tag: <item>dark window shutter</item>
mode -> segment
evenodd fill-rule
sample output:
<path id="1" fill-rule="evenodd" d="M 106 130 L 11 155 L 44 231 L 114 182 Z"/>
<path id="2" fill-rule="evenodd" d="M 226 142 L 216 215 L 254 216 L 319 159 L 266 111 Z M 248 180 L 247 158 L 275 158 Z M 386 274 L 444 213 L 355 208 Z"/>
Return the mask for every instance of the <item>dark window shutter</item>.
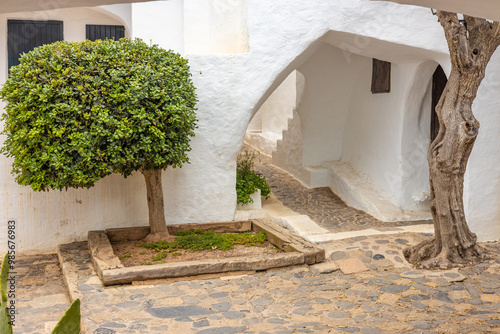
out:
<path id="1" fill-rule="evenodd" d="M 391 63 L 383 61 L 377 59 L 373 59 L 372 72 L 372 81 L 371 92 L 375 94 L 376 93 L 389 93 L 391 86 Z"/>
<path id="2" fill-rule="evenodd" d="M 125 27 L 116 25 L 86 25 L 86 39 L 93 41 L 100 39 L 102 40 L 109 39 L 113 39 L 118 40 L 125 37 Z"/>
<path id="3" fill-rule="evenodd" d="M 35 47 L 63 40 L 63 21 L 42 21 L 20 20 L 8 20 L 8 64 L 9 68 L 19 64 L 19 58 L 21 54 L 26 53 L 34 49 Z"/>
<path id="4" fill-rule="evenodd" d="M 447 78 L 445 73 L 441 66 L 439 66 L 434 73 L 432 83 L 432 95 L 431 118 L 431 142 L 433 142 L 437 136 L 439 132 L 440 127 L 438 117 L 435 109 L 444 91 L 445 87 L 447 83 Z"/>

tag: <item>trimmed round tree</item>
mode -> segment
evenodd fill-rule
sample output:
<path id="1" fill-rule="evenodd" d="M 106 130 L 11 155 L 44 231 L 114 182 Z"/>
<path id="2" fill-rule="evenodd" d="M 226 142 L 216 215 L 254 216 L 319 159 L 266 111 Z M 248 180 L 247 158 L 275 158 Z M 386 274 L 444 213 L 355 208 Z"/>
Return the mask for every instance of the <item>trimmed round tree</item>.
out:
<path id="1" fill-rule="evenodd" d="M 91 187 L 100 179 L 112 173 L 119 173 L 126 177 L 138 170 L 145 176 L 151 232 L 147 242 L 170 239 L 165 222 L 161 172 L 169 166 L 180 167 L 189 160 L 187 154 L 190 150 L 190 140 L 196 127 L 196 96 L 187 60 L 174 52 L 165 50 L 156 45 L 149 45 L 140 40 L 122 39 L 118 41 L 59 42 L 39 47 L 21 57 L 19 65 L 10 69 L 10 77 L 0 91 L 0 97 L 7 102 L 2 119 L 5 123 L 3 132 L 7 137 L 1 151 L 6 155 L 14 158 L 11 170 L 19 184 L 28 185 L 35 191 L 59 189 Z"/>

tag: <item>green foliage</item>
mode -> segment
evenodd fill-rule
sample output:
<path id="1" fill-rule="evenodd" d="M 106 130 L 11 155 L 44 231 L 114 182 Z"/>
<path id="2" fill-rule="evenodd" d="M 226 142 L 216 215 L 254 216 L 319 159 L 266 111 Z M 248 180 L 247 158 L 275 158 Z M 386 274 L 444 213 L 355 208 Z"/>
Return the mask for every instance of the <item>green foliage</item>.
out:
<path id="1" fill-rule="evenodd" d="M 237 178 L 236 183 L 237 203 L 245 205 L 245 204 L 254 203 L 250 196 L 259 188 L 261 191 L 261 195 L 268 199 L 271 191 L 264 175 L 256 173 L 253 169 L 254 161 L 256 157 L 254 153 L 250 153 L 249 151 L 245 151 L 245 153 L 240 153 L 237 159 Z"/>
<path id="2" fill-rule="evenodd" d="M 6 308 L 8 304 L 7 294 L 8 284 L 7 286 L 9 271 L 9 255 L 6 253 L 2 261 L 0 287 L 1 291 L 0 308 L 0 334 L 13 334 L 13 328 L 8 308 Z M 81 325 L 80 300 L 75 299 L 58 323 L 52 332 L 52 334 L 79 334 Z"/>
<path id="3" fill-rule="evenodd" d="M 224 250 L 232 249 L 235 245 L 256 246 L 261 246 L 267 239 L 265 232 L 256 233 L 250 232 L 240 234 L 224 233 L 216 233 L 212 230 L 205 231 L 203 230 L 188 230 L 179 232 L 178 235 L 173 242 L 162 241 L 148 244 L 142 244 L 141 247 L 153 249 L 160 252 L 153 257 L 153 261 L 158 261 L 168 256 L 169 253 L 175 252 L 178 250 L 190 250 L 194 251 L 211 249 Z M 176 252 L 172 254 L 176 257 Z"/>
<path id="4" fill-rule="evenodd" d="M 9 263 L 9 255 L 6 253 L 2 261 L 1 272 L 0 288 L 1 296 L 0 306 L 4 307 L 8 300 L 7 295 L 8 285 Z"/>
<path id="5" fill-rule="evenodd" d="M 1 271 L 0 288 L 0 292 L 1 296 L 0 301 L 0 333 L 11 334 L 13 333 L 10 314 L 8 308 L 7 310 L 8 304 L 8 300 L 7 296 L 8 286 L 9 264 L 9 255 L 6 253 L 2 261 Z"/>
<path id="6" fill-rule="evenodd" d="M 126 258 L 129 258 L 133 256 L 130 254 L 125 254 L 118 257 L 120 258 L 118 259 L 122 260 Z"/>
<path id="7" fill-rule="evenodd" d="M 58 323 L 52 332 L 52 334 L 79 334 L 80 332 L 81 319 L 80 308 L 80 299 L 75 299 Z"/>
<path id="8" fill-rule="evenodd" d="M 35 190 L 91 187 L 100 179 L 112 173 L 121 173 L 126 177 L 136 170 L 165 169 L 169 166 L 180 167 L 188 161 L 189 142 L 196 126 L 195 105 L 197 101 L 187 60 L 172 51 L 166 51 L 155 45 L 148 45 L 140 40 L 121 39 L 120 41 L 106 40 L 75 42 L 59 42 L 39 47 L 21 57 L 19 65 L 10 69 L 10 77 L 0 91 L 0 97 L 7 102 L 2 120 L 6 122 L 3 132 L 7 137 L 1 152 L 14 159 L 11 171 L 20 185 L 29 185 Z"/>

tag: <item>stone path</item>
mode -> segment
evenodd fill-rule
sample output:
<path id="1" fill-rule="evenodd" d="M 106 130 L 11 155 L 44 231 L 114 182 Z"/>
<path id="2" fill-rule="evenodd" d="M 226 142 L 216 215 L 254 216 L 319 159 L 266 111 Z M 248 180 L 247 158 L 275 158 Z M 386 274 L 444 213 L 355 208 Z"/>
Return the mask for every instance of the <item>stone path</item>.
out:
<path id="1" fill-rule="evenodd" d="M 19 257 L 15 263 L 15 268 L 11 274 L 16 274 L 15 295 L 14 299 L 17 313 L 14 323 L 14 333 L 50 333 L 71 303 L 62 276 L 57 255 L 44 255 L 44 256 Z"/>
<path id="2" fill-rule="evenodd" d="M 483 245 L 490 251 L 491 259 L 474 267 L 451 271 L 428 272 L 413 270 L 401 259 L 401 251 L 407 244 L 417 242 L 426 237 L 414 232 L 399 235 L 360 237 L 344 240 L 339 244 L 324 244 L 332 263 L 342 269 L 320 275 L 318 265 L 310 267 L 305 266 L 216 279 L 157 283 L 153 285 L 130 285 L 103 287 L 92 268 L 85 242 L 72 244 L 63 248 L 64 270 L 69 282 L 71 297 L 82 299 L 82 313 L 86 334 L 141 333 L 193 333 L 206 334 L 229 333 L 460 333 L 500 333 L 500 243 L 491 243 Z M 21 323 L 40 320 L 41 316 L 23 311 L 19 316 Z M 21 326 L 16 333 L 29 333 Z"/>
<path id="3" fill-rule="evenodd" d="M 362 211 L 349 207 L 336 195 L 328 188 L 320 188 L 310 189 L 305 187 L 286 172 L 276 167 L 271 164 L 271 158 L 257 152 L 246 144 L 244 148 L 250 151 L 256 152 L 258 156 L 255 162 L 255 170 L 265 176 L 271 188 L 273 194 L 286 206 L 290 208 L 294 211 L 303 215 L 307 215 L 320 226 L 327 229 L 332 232 L 340 232 L 362 230 L 369 228 L 374 228 L 415 225 L 429 223 L 428 221 L 391 222 L 389 223 L 378 220 Z"/>
<path id="4" fill-rule="evenodd" d="M 231 334 L 236 333 L 365 333 L 500 333 L 500 242 L 483 244 L 490 258 L 483 263 L 471 267 L 446 271 L 429 271 L 415 270 L 403 259 L 402 250 L 408 245 L 417 243 L 433 234 L 407 232 L 402 227 L 399 234 L 363 235 L 335 241 L 327 240 L 319 244 L 327 253 L 327 261 L 318 265 L 279 269 L 244 275 L 203 280 L 194 279 L 181 282 L 166 280 L 153 283 L 104 287 L 92 267 L 86 242 L 66 245 L 61 248 L 62 267 L 68 286 L 67 290 L 54 255 L 23 258 L 17 264 L 18 279 L 16 296 L 17 314 L 15 333 L 48 333 L 69 305 L 69 299 L 81 298 L 84 334 L 163 333 Z M 287 174 L 275 168 L 258 164 L 259 170 L 268 176 L 275 195 L 296 212 L 308 215 L 319 224 L 331 232 L 360 231 L 368 228 L 393 232 L 387 225 L 361 212 L 348 207 L 327 189 L 307 190 Z"/>

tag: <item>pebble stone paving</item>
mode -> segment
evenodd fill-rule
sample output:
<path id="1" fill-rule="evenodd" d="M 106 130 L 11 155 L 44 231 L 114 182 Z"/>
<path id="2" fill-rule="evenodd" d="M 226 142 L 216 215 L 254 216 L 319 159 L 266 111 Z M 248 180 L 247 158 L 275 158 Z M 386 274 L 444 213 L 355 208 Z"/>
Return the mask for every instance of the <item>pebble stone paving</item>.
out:
<path id="1" fill-rule="evenodd" d="M 179 282 L 162 282 L 149 285 L 122 285 L 104 288 L 93 270 L 86 242 L 65 245 L 62 254 L 67 288 L 55 255 L 22 258 L 16 265 L 18 274 L 16 300 L 17 309 L 15 333 L 48 333 L 69 305 L 70 298 L 81 298 L 84 333 L 91 334 L 139 333 L 212 334 L 257 333 L 359 333 L 366 334 L 391 333 L 500 333 L 500 242 L 482 244 L 490 257 L 482 263 L 450 271 L 425 271 L 413 269 L 403 258 L 402 249 L 432 235 L 412 233 L 402 233 L 391 235 L 363 236 L 320 244 L 327 252 L 327 264 L 278 269 L 237 276 Z M 269 178 L 273 191 L 280 200 L 295 211 L 308 215 L 320 225 L 334 232 L 388 226 L 359 211 L 351 209 L 326 189 L 307 190 L 287 174 L 269 165 L 259 163 L 257 168 Z"/>
<path id="2" fill-rule="evenodd" d="M 105 334 L 124 333 L 196 333 L 200 334 L 253 333 L 494 333 L 500 333 L 500 242 L 483 244 L 489 251 L 489 260 L 474 266 L 453 271 L 423 272 L 412 268 L 395 260 L 407 243 L 412 243 L 427 237 L 416 233 L 362 237 L 344 240 L 345 246 L 330 245 L 334 251 L 329 251 L 329 261 L 360 259 L 368 270 L 345 275 L 341 269 L 322 274 L 307 266 L 271 270 L 242 276 L 149 285 L 127 285 L 103 287 L 92 268 L 86 243 L 71 244 L 64 249 L 65 266 L 72 296 L 81 298 L 85 333 Z M 16 333 L 45 333 L 28 325 L 43 320 L 46 315 L 26 309 L 19 310 L 20 327 Z M 47 296 L 48 305 L 51 299 Z"/>
<path id="3" fill-rule="evenodd" d="M 42 333 L 49 332 L 63 315 L 70 304 L 67 288 L 64 283 L 58 259 L 56 255 L 44 255 L 42 256 L 31 256 L 18 258 L 15 262 L 10 277 L 15 276 L 14 289 L 9 288 L 10 293 L 15 295 L 11 300 L 15 301 L 15 306 L 17 314 L 14 320 L 14 333 Z"/>
<path id="4" fill-rule="evenodd" d="M 336 195 L 327 187 L 311 189 L 305 187 L 286 172 L 272 165 L 271 160 L 268 156 L 259 153 L 248 145 L 244 145 L 244 149 L 250 152 L 254 152 L 257 156 L 254 167 L 257 172 L 265 176 L 271 188 L 272 193 L 286 206 L 303 215 L 307 215 L 315 222 L 322 227 L 327 229 L 331 232 L 342 232 L 362 230 L 370 228 L 378 228 L 424 224 L 429 223 L 429 220 L 419 221 L 383 222 L 369 215 L 362 211 L 349 207 Z"/>

